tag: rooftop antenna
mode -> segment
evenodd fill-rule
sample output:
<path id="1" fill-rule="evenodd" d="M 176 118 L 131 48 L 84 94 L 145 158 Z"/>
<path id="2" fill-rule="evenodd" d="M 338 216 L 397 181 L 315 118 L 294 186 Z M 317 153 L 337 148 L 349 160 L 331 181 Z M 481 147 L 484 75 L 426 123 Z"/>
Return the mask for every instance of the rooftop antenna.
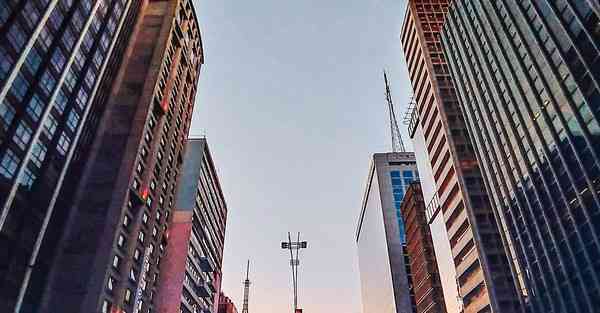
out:
<path id="1" fill-rule="evenodd" d="M 383 71 L 386 91 L 386 99 L 389 113 L 390 123 L 390 128 L 392 140 L 392 152 L 405 152 L 405 149 L 400 132 L 394 109 L 394 105 L 392 100 L 391 93 L 388 80 L 386 70 Z"/>
<path id="2" fill-rule="evenodd" d="M 299 250 L 303 248 L 307 248 L 307 241 L 300 241 L 300 232 L 298 232 L 297 239 L 296 241 L 292 242 L 291 235 L 288 231 L 288 240 L 286 243 L 285 241 L 281 243 L 281 249 L 289 250 L 290 254 L 290 264 L 292 272 L 292 280 L 293 288 L 294 304 L 293 302 L 294 313 L 301 313 L 303 310 L 298 308 L 297 294 L 298 278 L 299 254 Z"/>
<path id="3" fill-rule="evenodd" d="M 246 278 L 244 282 L 243 283 L 244 287 L 244 291 L 243 304 L 242 313 L 248 313 L 249 294 L 249 290 L 251 282 L 250 283 L 249 276 L 249 259 L 247 262 Z"/>

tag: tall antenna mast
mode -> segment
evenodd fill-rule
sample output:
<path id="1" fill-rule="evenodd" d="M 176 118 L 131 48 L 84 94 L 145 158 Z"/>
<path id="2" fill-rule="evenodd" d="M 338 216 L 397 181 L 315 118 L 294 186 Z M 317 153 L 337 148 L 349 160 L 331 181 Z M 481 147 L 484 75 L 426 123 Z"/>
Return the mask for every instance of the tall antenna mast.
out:
<path id="1" fill-rule="evenodd" d="M 249 290 L 251 282 L 250 283 L 249 276 L 249 261 L 248 259 L 247 265 L 246 278 L 244 282 L 243 281 L 244 289 L 243 306 L 242 313 L 248 313 L 249 294 Z"/>
<path id="2" fill-rule="evenodd" d="M 391 93 L 387 76 L 385 69 L 383 72 L 384 76 L 386 92 L 386 99 L 388 107 L 390 122 L 390 128 L 392 140 L 392 152 L 405 152 L 405 149 L 400 132 L 394 109 L 394 105 L 392 100 Z"/>

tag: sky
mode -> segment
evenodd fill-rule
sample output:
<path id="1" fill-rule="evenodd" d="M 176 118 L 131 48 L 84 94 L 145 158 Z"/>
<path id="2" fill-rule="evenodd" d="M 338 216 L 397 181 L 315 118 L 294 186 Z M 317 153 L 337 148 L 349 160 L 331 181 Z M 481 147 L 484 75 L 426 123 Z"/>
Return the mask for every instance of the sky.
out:
<path id="1" fill-rule="evenodd" d="M 411 92 L 399 38 L 406 3 L 400 0 L 194 0 L 203 38 L 205 64 L 202 68 L 190 136 L 206 135 L 229 209 L 227 224 L 223 271 L 223 290 L 241 309 L 246 259 L 251 259 L 250 313 L 289 312 L 292 305 L 291 276 L 288 253 L 280 248 L 280 242 L 287 238 L 287 232 L 301 232 L 301 238 L 308 241 L 308 247 L 300 254 L 299 303 L 306 313 L 361 313 L 360 290 L 355 230 L 371 154 L 389 151 L 391 144 L 382 73 L 383 67 L 388 70 L 393 95 L 400 122 Z M 404 143 L 410 147 L 404 126 Z"/>

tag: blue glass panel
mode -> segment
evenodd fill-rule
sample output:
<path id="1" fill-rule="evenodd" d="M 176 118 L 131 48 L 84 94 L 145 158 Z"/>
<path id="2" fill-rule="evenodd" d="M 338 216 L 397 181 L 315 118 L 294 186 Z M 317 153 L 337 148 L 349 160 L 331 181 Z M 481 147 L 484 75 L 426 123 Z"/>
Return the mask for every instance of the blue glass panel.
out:
<path id="1" fill-rule="evenodd" d="M 400 177 L 400 171 L 391 171 L 390 174 L 391 177 Z"/>
<path id="2" fill-rule="evenodd" d="M 408 178 L 413 178 L 413 171 L 409 170 L 404 170 L 403 173 L 403 177 Z"/>
<path id="3" fill-rule="evenodd" d="M 394 178 L 390 179 L 392 180 L 392 185 L 397 186 L 401 186 L 402 184 L 402 179 L 400 178 Z"/>
<path id="4" fill-rule="evenodd" d="M 394 200 L 397 201 L 401 201 L 403 198 L 403 194 L 399 193 L 394 193 Z"/>

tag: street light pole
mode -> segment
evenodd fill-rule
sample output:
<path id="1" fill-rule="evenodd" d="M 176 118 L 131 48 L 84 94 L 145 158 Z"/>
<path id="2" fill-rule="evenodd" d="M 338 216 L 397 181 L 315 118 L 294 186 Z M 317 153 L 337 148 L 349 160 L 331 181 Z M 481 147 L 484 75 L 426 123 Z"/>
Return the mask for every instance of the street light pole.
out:
<path id="1" fill-rule="evenodd" d="M 290 232 L 288 232 L 288 240 L 286 243 L 285 241 L 281 243 L 281 249 L 289 250 L 290 254 L 290 264 L 292 272 L 292 277 L 293 293 L 294 301 L 293 305 L 294 311 L 292 312 L 296 313 L 298 309 L 297 293 L 298 281 L 299 252 L 300 249 L 307 248 L 307 241 L 300 241 L 300 234 L 298 231 L 297 240 L 293 242 L 292 241 Z"/>

